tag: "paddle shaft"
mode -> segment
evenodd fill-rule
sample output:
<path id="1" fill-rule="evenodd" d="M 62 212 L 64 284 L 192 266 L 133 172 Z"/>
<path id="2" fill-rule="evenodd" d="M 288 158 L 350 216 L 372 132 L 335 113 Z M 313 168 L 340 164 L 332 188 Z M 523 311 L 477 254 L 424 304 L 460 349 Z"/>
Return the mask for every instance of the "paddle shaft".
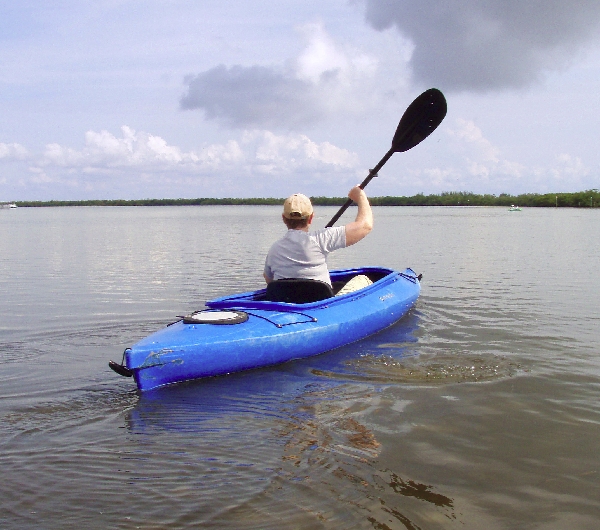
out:
<path id="1" fill-rule="evenodd" d="M 395 132 L 390 149 L 376 166 L 370 170 L 369 175 L 359 186 L 362 190 L 376 176 L 379 170 L 395 152 L 404 152 L 416 146 L 426 138 L 435 130 L 445 117 L 447 109 L 446 101 L 443 95 L 439 90 L 432 88 L 419 95 L 409 106 L 404 113 Z M 353 201 L 349 198 L 325 227 L 332 227 Z"/>
<path id="2" fill-rule="evenodd" d="M 393 147 L 392 147 L 374 168 L 370 170 L 369 174 L 363 181 L 359 186 L 363 190 L 369 182 L 376 176 L 378 172 L 394 153 L 395 151 Z M 327 227 L 333 226 L 346 210 L 353 202 L 351 199 L 348 199 L 326 226 Z"/>

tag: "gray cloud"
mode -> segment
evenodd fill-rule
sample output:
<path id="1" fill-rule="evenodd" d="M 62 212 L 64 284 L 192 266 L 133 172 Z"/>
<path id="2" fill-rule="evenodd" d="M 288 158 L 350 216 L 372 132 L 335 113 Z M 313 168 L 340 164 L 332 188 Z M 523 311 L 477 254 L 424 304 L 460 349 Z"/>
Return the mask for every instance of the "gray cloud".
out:
<path id="1" fill-rule="evenodd" d="M 366 0 L 366 21 L 379 31 L 395 26 L 402 35 L 410 39 L 416 47 L 411 60 L 416 80 L 445 89 L 484 91 L 505 88 L 519 88 L 535 82 L 547 71 L 565 67 L 573 56 L 587 41 L 596 36 L 600 20 L 600 1 L 592 0 L 462 0 L 458 2 L 434 0 Z"/>
<path id="2" fill-rule="evenodd" d="M 189 76 L 185 81 L 188 87 L 187 93 L 180 100 L 181 109 L 203 109 L 206 119 L 216 119 L 234 127 L 276 128 L 284 124 L 290 127 L 316 121 L 322 112 L 318 103 L 319 99 L 315 93 L 315 85 L 267 67 L 259 66 L 244 67 L 238 65 L 228 68 L 222 64 L 195 76 Z"/>

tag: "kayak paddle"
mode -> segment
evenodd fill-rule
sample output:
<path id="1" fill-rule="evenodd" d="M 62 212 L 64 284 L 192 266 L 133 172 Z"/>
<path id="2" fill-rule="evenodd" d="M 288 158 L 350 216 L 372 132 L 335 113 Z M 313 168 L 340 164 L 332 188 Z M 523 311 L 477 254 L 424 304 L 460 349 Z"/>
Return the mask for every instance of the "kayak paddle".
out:
<path id="1" fill-rule="evenodd" d="M 363 190 L 381 168 L 395 152 L 405 152 L 416 146 L 432 133 L 444 119 L 447 111 L 447 105 L 444 95 L 437 89 L 431 88 L 420 95 L 411 103 L 404 113 L 395 132 L 390 149 L 376 166 L 370 170 L 369 174 L 359 186 Z M 325 227 L 332 227 L 353 201 L 349 198 Z"/>

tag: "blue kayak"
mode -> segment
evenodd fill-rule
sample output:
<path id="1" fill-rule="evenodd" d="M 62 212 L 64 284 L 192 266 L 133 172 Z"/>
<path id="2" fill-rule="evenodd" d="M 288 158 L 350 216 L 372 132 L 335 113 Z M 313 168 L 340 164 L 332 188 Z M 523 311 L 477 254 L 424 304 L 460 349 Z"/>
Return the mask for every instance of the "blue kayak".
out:
<path id="1" fill-rule="evenodd" d="M 140 390 L 145 391 L 168 384 L 262 367 L 316 355 L 362 339 L 395 323 L 412 307 L 420 293 L 420 278 L 410 268 L 400 272 L 391 269 L 374 267 L 330 271 L 330 277 L 335 290 L 357 275 L 366 275 L 373 283 L 359 290 L 334 297 L 332 291 L 325 299 L 300 303 L 276 301 L 269 297 L 269 288 L 223 297 L 206 302 L 207 309 L 193 313 L 146 337 L 125 351 L 120 366 L 111 360 L 110 367 L 122 375 L 133 376 Z"/>

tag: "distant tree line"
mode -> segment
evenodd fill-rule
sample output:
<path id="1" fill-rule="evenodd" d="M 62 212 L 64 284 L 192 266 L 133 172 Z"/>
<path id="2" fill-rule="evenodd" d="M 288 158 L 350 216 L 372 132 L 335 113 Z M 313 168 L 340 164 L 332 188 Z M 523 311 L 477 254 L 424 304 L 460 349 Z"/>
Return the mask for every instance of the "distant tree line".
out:
<path id="1" fill-rule="evenodd" d="M 420 194 L 410 197 L 380 197 L 370 198 L 371 204 L 383 206 L 507 206 L 516 205 L 524 207 L 572 207 L 587 208 L 600 206 L 600 192 L 595 189 L 572 193 L 558 193 L 536 194 L 532 193 L 516 195 L 503 194 L 497 195 L 489 194 L 481 195 L 469 192 L 445 192 L 439 195 L 428 195 Z"/>
<path id="2" fill-rule="evenodd" d="M 558 207 L 595 208 L 600 206 L 600 192 L 596 189 L 572 193 L 523 194 L 517 195 L 501 194 L 497 196 L 492 194 L 481 195 L 469 192 L 446 192 L 439 194 L 425 195 L 421 193 L 410 197 L 398 196 L 369 197 L 371 204 L 375 206 L 506 206 L 517 205 L 523 207 Z M 16 201 L 16 205 L 20 207 L 86 206 L 174 206 L 223 205 L 279 205 L 283 203 L 284 198 L 197 198 L 195 199 L 162 199 L 116 200 L 54 201 Z M 319 197 L 311 197 L 313 204 L 323 206 L 340 206 L 346 201 L 345 197 Z"/>
<path id="3" fill-rule="evenodd" d="M 210 205 L 273 205 L 282 204 L 285 199 L 271 198 L 206 198 L 184 199 L 140 199 L 126 200 L 122 199 L 110 200 L 106 199 L 71 201 L 62 200 L 40 201 L 16 201 L 15 204 L 20 207 L 42 207 L 65 206 L 187 206 Z"/>

